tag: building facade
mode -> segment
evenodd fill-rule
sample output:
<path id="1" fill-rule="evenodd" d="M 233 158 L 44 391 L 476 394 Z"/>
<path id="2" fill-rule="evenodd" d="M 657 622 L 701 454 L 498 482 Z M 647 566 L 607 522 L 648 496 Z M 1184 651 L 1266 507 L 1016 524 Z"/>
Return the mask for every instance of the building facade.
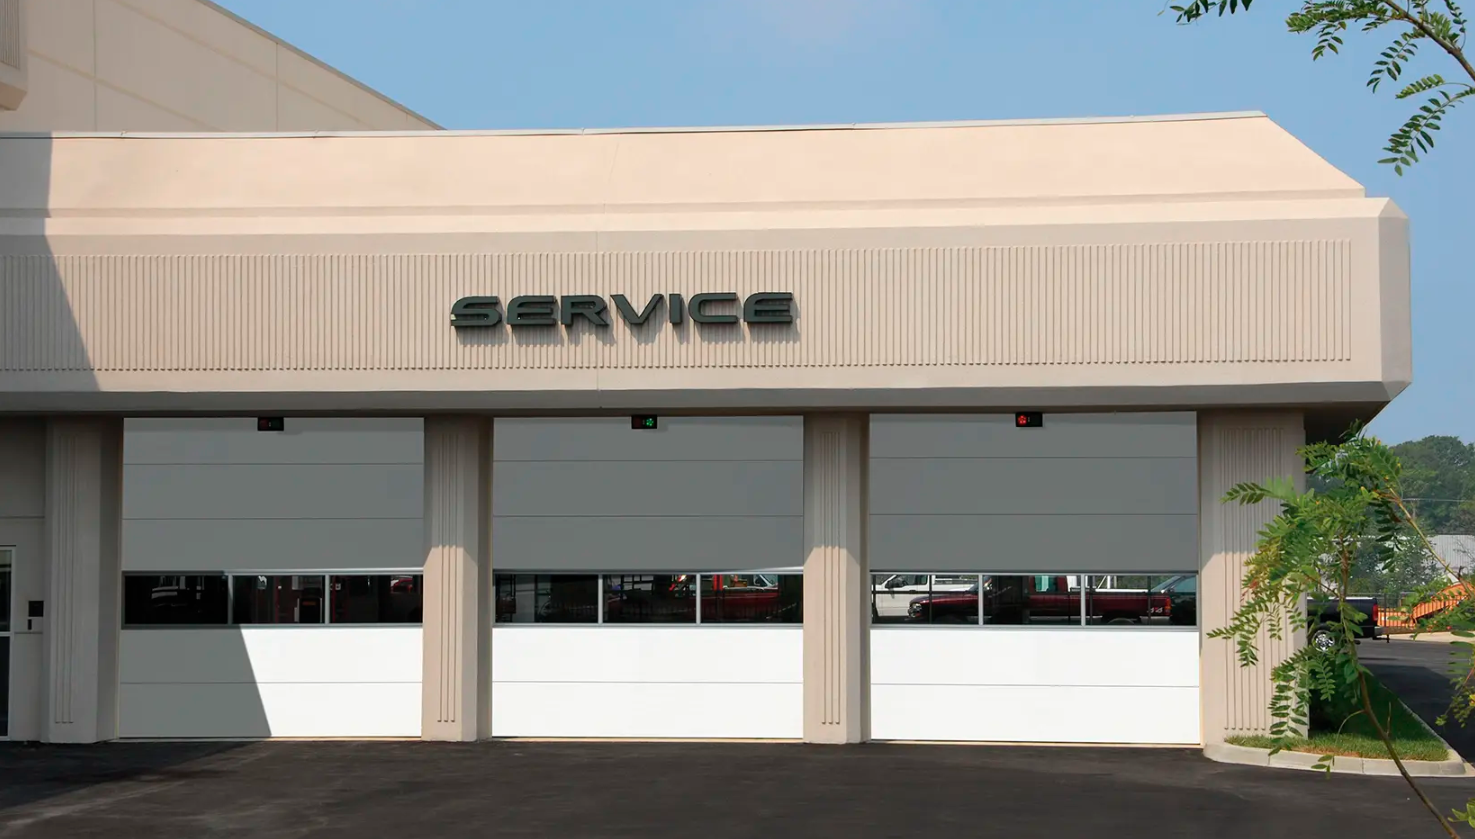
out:
<path id="1" fill-rule="evenodd" d="M 1244 561 L 1271 509 L 1224 507 L 1218 500 L 1233 483 L 1299 474 L 1296 446 L 1372 416 L 1410 381 L 1407 220 L 1259 113 L 1143 119 L 711 130 L 190 134 L 24 133 L 0 135 L 0 567 L 8 600 L 8 736 L 70 743 L 133 737 L 662 737 L 1204 744 L 1268 728 L 1269 665 L 1303 640 L 1266 641 L 1266 665 L 1241 669 L 1226 643 L 1205 637 L 1234 611 Z"/>

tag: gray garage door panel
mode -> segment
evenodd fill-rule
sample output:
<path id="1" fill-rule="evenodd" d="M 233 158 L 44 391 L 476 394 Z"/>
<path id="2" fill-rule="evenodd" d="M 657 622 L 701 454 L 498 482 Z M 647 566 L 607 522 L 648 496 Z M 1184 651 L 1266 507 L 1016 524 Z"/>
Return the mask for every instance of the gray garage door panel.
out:
<path id="1" fill-rule="evenodd" d="M 420 465 L 337 464 L 283 465 L 131 465 L 124 467 L 124 518 L 181 519 L 220 518 L 420 518 L 423 514 L 422 469 Z"/>
<path id="2" fill-rule="evenodd" d="M 493 567 L 499 570 L 562 571 L 734 571 L 761 568 L 788 568 L 803 565 L 803 522 L 800 516 L 780 517 L 611 517 L 607 518 L 497 517 L 492 525 Z"/>
<path id="3" fill-rule="evenodd" d="M 378 569 L 407 570 L 422 567 L 425 557 L 422 519 L 389 519 L 124 520 L 122 528 L 124 571 L 181 571 L 247 570 L 254 571 L 318 569 Z"/>
<path id="4" fill-rule="evenodd" d="M 802 463 L 787 461 L 753 461 L 561 462 L 500 462 L 494 471 L 493 509 L 497 515 L 535 516 L 539 515 L 584 516 L 788 515 L 802 512 Z"/>
<path id="5" fill-rule="evenodd" d="M 422 421 L 418 418 L 349 419 L 287 418 L 285 432 L 257 432 L 255 418 L 207 419 L 129 419 L 125 423 L 124 464 L 350 464 L 355 463 L 418 464 L 423 461 Z"/>
<path id="6" fill-rule="evenodd" d="M 1124 516 L 1120 515 L 932 516 L 871 516 L 870 566 L 876 571 L 1065 572 L 1194 572 L 1198 566 L 1197 518 L 1190 515 Z"/>
<path id="7" fill-rule="evenodd" d="M 871 511 L 880 514 L 919 513 L 941 514 L 1070 513 L 1092 514 L 1195 513 L 1197 509 L 1197 462 L 1190 458 L 1009 458 L 957 459 L 874 459 L 871 474 Z"/>
<path id="8" fill-rule="evenodd" d="M 604 461 L 677 460 L 700 461 L 723 460 L 802 460 L 802 419 L 798 417 L 754 417 L 724 418 L 660 417 L 657 431 L 631 429 L 628 418 L 528 419 L 497 419 L 494 434 L 494 456 L 496 461 Z"/>
<path id="9" fill-rule="evenodd" d="M 1117 457 L 1196 457 L 1196 415 L 1191 412 L 1166 413 L 1078 414 L 1046 413 L 1044 428 L 1020 429 L 1013 426 L 1013 414 L 977 415 L 875 415 L 872 422 L 871 455 L 876 458 L 905 457 L 1036 457 L 1045 458 L 1110 456 Z"/>

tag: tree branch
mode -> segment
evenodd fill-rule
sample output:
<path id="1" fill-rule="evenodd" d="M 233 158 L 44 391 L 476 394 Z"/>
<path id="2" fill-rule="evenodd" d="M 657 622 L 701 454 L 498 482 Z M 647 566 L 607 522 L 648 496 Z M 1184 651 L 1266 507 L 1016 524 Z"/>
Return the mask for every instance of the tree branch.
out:
<path id="1" fill-rule="evenodd" d="M 1413 15 L 1406 8 L 1401 6 L 1394 0 L 1379 0 L 1393 10 L 1395 17 L 1408 23 L 1420 31 L 1444 50 L 1460 64 L 1474 82 L 1475 80 L 1475 70 L 1465 56 L 1462 49 L 1456 44 L 1441 37 L 1422 19 Z"/>

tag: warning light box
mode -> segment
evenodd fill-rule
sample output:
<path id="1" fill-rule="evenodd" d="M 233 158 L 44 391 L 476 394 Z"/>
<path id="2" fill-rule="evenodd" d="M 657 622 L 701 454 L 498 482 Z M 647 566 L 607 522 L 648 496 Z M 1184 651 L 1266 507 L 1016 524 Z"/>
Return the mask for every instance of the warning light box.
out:
<path id="1" fill-rule="evenodd" d="M 637 430 L 656 430 L 658 427 L 658 417 L 654 415 L 637 415 L 631 417 L 631 428 Z"/>
<path id="2" fill-rule="evenodd" d="M 281 417 L 257 417 L 257 430 L 264 432 L 280 432 L 285 430 L 285 420 Z"/>
<path id="3" fill-rule="evenodd" d="M 1015 412 L 1015 426 L 1021 428 L 1043 428 L 1043 414 L 1040 412 Z"/>

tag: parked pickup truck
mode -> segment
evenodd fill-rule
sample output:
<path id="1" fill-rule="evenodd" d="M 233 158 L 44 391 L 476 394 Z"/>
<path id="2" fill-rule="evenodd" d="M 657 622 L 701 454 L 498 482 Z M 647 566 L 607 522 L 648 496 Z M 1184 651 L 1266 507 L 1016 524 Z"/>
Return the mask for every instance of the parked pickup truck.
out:
<path id="1" fill-rule="evenodd" d="M 1077 623 L 1082 613 L 1080 578 L 1071 576 L 1030 575 L 1026 576 L 987 576 L 982 579 L 984 622 L 991 624 Z M 1168 621 L 1171 613 L 1170 593 L 1160 591 L 1095 589 L 1087 593 L 1085 612 L 1090 622 L 1101 624 L 1135 624 L 1154 619 Z M 933 594 L 912 599 L 907 613 L 910 620 L 923 623 L 977 623 L 980 597 L 978 584 L 965 591 Z"/>
<path id="2" fill-rule="evenodd" d="M 1308 642 L 1323 652 L 1332 650 L 1336 646 L 1340 633 L 1337 601 L 1308 601 Z M 1355 625 L 1360 631 L 1357 641 L 1380 637 L 1381 629 L 1378 625 L 1378 601 L 1371 597 L 1348 597 L 1345 602 L 1364 617 Z"/>

